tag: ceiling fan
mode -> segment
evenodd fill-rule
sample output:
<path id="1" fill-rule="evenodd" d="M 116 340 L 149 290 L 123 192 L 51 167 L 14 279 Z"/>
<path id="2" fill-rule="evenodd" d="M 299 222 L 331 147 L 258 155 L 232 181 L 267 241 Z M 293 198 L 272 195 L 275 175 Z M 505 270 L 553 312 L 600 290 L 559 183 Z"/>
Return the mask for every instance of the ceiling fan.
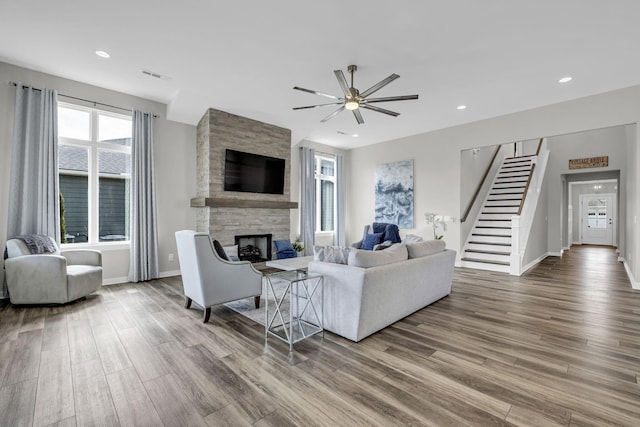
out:
<path id="1" fill-rule="evenodd" d="M 354 74 L 357 69 L 357 65 L 349 65 L 347 69 L 351 76 L 351 86 L 349 87 L 342 70 L 335 70 L 334 73 L 344 93 L 344 97 L 339 97 L 295 86 L 293 89 L 318 95 L 337 100 L 339 102 L 299 107 L 294 107 L 293 110 L 297 110 L 315 108 L 334 105 L 340 105 L 339 108 L 320 121 L 324 123 L 337 115 L 345 109 L 352 111 L 358 124 L 363 124 L 364 120 L 359 109 L 362 108 L 386 114 L 396 118 L 400 113 L 381 108 L 371 104 L 375 103 L 418 99 L 418 95 L 410 95 L 375 98 L 366 98 L 401 76 L 394 73 L 383 80 L 362 92 L 355 88 L 353 82 L 354 78 Z"/>

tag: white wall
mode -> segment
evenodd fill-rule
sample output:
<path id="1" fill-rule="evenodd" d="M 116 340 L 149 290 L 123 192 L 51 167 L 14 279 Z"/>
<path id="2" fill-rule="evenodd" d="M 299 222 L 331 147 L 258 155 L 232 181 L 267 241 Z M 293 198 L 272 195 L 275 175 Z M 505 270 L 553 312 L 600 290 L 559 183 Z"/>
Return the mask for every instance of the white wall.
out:
<path id="1" fill-rule="evenodd" d="M 175 274 L 179 269 L 176 255 L 173 262 L 168 262 L 168 253 L 176 253 L 174 232 L 180 229 L 195 228 L 195 213 L 189 206 L 190 198 L 195 195 L 195 127 L 166 120 L 166 106 L 163 104 L 19 67 L 0 62 L 0 207 L 0 247 L 4 247 L 6 240 L 7 210 L 9 186 L 11 147 L 15 98 L 15 88 L 9 82 L 20 82 L 42 88 L 56 89 L 59 93 L 126 108 L 137 108 L 161 116 L 155 120 L 155 162 L 156 170 L 159 243 L 160 259 L 160 271 L 164 274 Z M 125 280 L 128 273 L 129 250 L 121 244 L 111 248 L 102 245 L 105 283 L 112 283 Z M 61 96 L 58 100 L 74 103 L 78 102 Z M 4 270 L 0 268 L 0 275 Z"/>
<path id="2" fill-rule="evenodd" d="M 538 203 L 533 218 L 529 236 L 521 265 L 525 268 L 529 268 L 530 264 L 540 259 L 549 253 L 547 232 L 548 226 L 548 218 L 547 214 L 548 208 L 548 190 L 543 181 L 538 199 Z M 545 172 L 545 180 L 548 178 Z"/>
<path id="3" fill-rule="evenodd" d="M 640 214 L 640 185 L 638 182 L 640 175 L 638 171 L 638 165 L 640 165 L 640 148 L 637 141 L 640 140 L 640 126 L 636 126 L 627 128 L 627 180 L 626 191 L 620 193 L 626 195 L 626 217 L 625 221 L 626 227 L 624 251 L 619 254 L 624 262 L 634 288 L 640 289 L 640 256 L 639 251 L 640 243 L 640 228 L 637 223 L 638 217 Z"/>
<path id="4" fill-rule="evenodd" d="M 349 194 L 350 213 L 347 226 L 348 241 L 358 237 L 362 226 L 374 218 L 374 200 L 373 183 L 376 164 L 414 158 L 414 202 L 416 229 L 401 232 L 413 232 L 427 237 L 431 233 L 423 219 L 424 211 L 456 216 L 460 211 L 460 150 L 583 131 L 633 123 L 637 123 L 640 116 L 640 85 L 629 88 L 499 117 L 373 145 L 352 150 L 349 168 L 352 172 Z M 460 252 L 460 223 L 450 224 L 444 238 L 450 248 Z M 634 216 L 638 211 L 638 187 L 627 193 L 632 202 Z M 560 243 L 554 235 L 554 241 L 549 243 L 548 251 L 559 250 Z M 638 254 L 634 253 L 633 272 L 637 267 Z M 632 145 L 637 146 L 639 140 L 636 132 Z M 637 229 L 632 239 L 638 241 Z M 633 155 L 638 162 L 637 147 Z"/>

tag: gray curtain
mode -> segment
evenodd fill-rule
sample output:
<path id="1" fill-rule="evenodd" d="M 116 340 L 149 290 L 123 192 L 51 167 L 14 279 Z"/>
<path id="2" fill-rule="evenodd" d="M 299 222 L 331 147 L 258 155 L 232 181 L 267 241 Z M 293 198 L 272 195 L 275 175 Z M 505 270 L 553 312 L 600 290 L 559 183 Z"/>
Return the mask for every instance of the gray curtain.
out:
<path id="1" fill-rule="evenodd" d="M 57 91 L 46 89 L 37 89 L 17 83 L 16 88 L 16 98 L 12 150 L 7 228 L 7 238 L 23 234 L 44 234 L 55 238 L 60 244 L 59 197 L 57 162 Z M 7 297 L 6 285 L 2 279 L 0 296 Z"/>
<path id="2" fill-rule="evenodd" d="M 131 212 L 130 239 L 130 264 L 128 280 L 134 282 L 152 280 L 159 276 L 157 224 L 153 146 L 153 115 L 134 109 L 132 121 L 132 166 L 130 208 Z"/>
<path id="3" fill-rule="evenodd" d="M 334 245 L 341 246 L 345 246 L 345 190 L 344 165 L 344 156 L 340 154 L 336 154 L 336 184 L 337 188 L 336 191 L 337 213 L 336 224 L 334 236 Z"/>
<path id="4" fill-rule="evenodd" d="M 39 89 L 16 84 L 16 101 L 12 150 L 8 214 L 7 237 L 23 234 L 42 234 L 51 236 L 60 244 L 59 200 L 57 136 L 57 94 L 55 90 Z"/>
<path id="5" fill-rule="evenodd" d="M 313 255 L 313 246 L 315 242 L 316 206 L 315 187 L 315 150 L 307 147 L 301 147 L 301 204 L 300 208 L 301 214 L 301 238 L 305 246 L 304 255 Z"/>

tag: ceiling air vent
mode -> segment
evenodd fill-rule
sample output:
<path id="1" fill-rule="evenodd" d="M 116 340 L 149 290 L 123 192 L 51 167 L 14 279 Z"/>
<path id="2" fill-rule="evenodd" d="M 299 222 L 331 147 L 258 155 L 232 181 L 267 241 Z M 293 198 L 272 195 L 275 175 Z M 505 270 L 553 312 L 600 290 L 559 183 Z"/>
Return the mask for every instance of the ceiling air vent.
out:
<path id="1" fill-rule="evenodd" d="M 141 70 L 142 74 L 152 77 L 164 80 L 169 80 L 170 78 L 171 77 L 161 75 L 161 74 L 153 72 L 148 70 L 143 69 Z"/>

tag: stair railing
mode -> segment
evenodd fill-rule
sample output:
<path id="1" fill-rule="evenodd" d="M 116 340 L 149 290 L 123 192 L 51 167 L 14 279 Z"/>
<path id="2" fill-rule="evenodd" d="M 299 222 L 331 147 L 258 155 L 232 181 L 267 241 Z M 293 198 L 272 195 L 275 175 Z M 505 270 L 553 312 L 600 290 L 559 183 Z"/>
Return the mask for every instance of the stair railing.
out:
<path id="1" fill-rule="evenodd" d="M 484 185 L 487 178 L 492 168 L 499 151 L 500 151 L 501 146 L 497 146 L 491 161 L 488 166 L 484 174 L 482 179 L 479 184 L 464 213 L 461 217 L 461 222 L 465 222 L 473 206 L 474 205 L 479 194 Z"/>

